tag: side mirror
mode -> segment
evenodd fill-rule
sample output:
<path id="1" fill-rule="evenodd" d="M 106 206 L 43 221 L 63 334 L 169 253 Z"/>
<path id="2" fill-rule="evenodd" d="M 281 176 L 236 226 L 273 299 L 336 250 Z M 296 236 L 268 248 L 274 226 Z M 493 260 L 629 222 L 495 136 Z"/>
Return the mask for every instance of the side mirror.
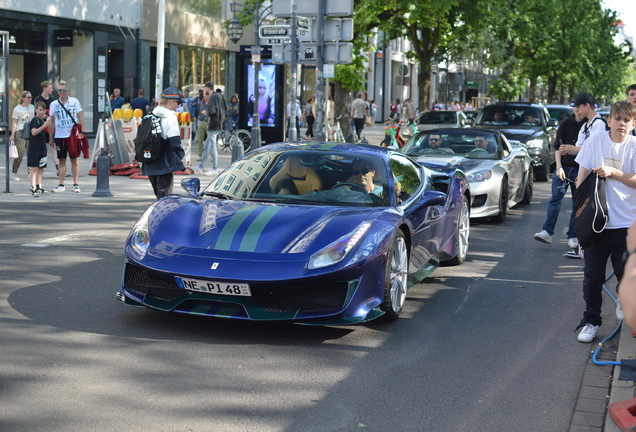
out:
<path id="1" fill-rule="evenodd" d="M 438 205 L 442 205 L 445 203 L 447 196 L 445 193 L 431 190 L 425 192 L 422 198 L 422 204 L 432 206 Z"/>
<path id="2" fill-rule="evenodd" d="M 555 127 L 559 125 L 559 124 L 558 120 L 554 119 L 550 119 L 547 125 Z"/>
<path id="3" fill-rule="evenodd" d="M 181 185 L 191 197 L 199 197 L 200 185 L 200 179 L 196 177 L 189 177 L 181 180 Z"/>
<path id="4" fill-rule="evenodd" d="M 473 119 L 466 119 L 465 122 L 466 125 L 473 125 L 474 121 Z"/>

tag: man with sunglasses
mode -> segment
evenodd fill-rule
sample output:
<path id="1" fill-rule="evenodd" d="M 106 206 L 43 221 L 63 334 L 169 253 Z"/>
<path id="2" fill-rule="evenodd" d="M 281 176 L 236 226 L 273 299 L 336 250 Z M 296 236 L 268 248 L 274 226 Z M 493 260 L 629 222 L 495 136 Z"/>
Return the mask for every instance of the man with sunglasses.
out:
<path id="1" fill-rule="evenodd" d="M 430 134 L 428 138 L 428 149 L 436 153 L 455 153 L 449 148 L 445 147 L 441 147 L 443 140 L 440 134 Z"/>
<path id="2" fill-rule="evenodd" d="M 352 164 L 352 168 L 353 174 L 347 181 L 347 182 L 359 184 L 359 185 L 363 186 L 368 193 L 372 193 L 376 188 L 373 182 L 375 171 L 369 161 L 362 159 L 355 159 Z"/>
<path id="3" fill-rule="evenodd" d="M 51 103 L 50 107 L 51 125 L 49 126 L 50 136 L 50 144 L 55 144 L 59 161 L 59 186 L 52 190 L 54 192 L 65 192 L 64 178 L 66 171 L 66 161 L 68 153 L 68 147 L 71 131 L 75 123 L 80 123 L 82 131 L 86 129 L 81 105 L 78 99 L 69 96 L 67 82 L 61 81 L 58 89 L 59 99 Z M 71 172 L 73 179 L 73 190 L 76 194 L 81 192 L 78 184 L 80 169 L 78 158 L 71 158 Z M 84 137 L 83 131 L 80 138 Z"/>

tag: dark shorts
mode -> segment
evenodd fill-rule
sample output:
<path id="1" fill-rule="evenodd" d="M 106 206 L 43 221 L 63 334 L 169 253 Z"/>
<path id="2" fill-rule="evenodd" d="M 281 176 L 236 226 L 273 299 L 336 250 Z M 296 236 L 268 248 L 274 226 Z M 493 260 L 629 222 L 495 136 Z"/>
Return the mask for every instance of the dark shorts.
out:
<path id="1" fill-rule="evenodd" d="M 36 150 L 29 150 L 27 154 L 27 166 L 30 167 L 44 168 L 47 167 L 47 153 L 46 148 L 43 150 L 40 149 Z"/>
<path id="2" fill-rule="evenodd" d="M 68 144 L 69 138 L 55 138 L 54 140 L 57 152 L 57 155 L 58 159 L 66 159 L 68 155 Z M 70 159 L 74 159 L 76 158 L 72 158 Z"/>

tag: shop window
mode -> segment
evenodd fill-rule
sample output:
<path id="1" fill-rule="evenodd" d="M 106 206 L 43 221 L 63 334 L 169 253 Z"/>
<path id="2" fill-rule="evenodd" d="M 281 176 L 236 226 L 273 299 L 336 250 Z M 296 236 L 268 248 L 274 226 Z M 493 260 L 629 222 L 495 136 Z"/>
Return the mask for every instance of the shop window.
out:
<path id="1" fill-rule="evenodd" d="M 66 82 L 69 88 L 69 96 L 77 98 L 82 106 L 85 123 L 87 132 L 94 132 L 93 123 L 94 102 L 93 99 L 93 84 L 94 72 L 93 68 L 94 52 L 93 34 L 91 33 L 75 30 L 72 47 L 61 47 L 60 79 Z"/>
<path id="2" fill-rule="evenodd" d="M 200 88 L 202 88 L 205 82 L 212 81 L 217 88 L 225 89 L 225 80 L 226 58 L 225 52 L 209 49 L 193 47 L 179 47 L 178 74 L 179 89 L 187 89 L 195 92 Z"/>

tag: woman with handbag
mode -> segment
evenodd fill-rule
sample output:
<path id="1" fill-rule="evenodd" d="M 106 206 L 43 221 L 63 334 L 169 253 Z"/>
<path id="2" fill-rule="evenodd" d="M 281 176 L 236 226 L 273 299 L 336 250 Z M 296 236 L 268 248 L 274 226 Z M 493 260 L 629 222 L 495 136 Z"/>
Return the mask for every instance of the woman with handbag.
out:
<path id="1" fill-rule="evenodd" d="M 18 157 L 14 159 L 12 167 L 11 179 L 15 181 L 19 181 L 18 170 L 21 164 L 28 142 L 28 135 L 25 135 L 29 132 L 28 128 L 24 128 L 24 125 L 28 123 L 33 118 L 35 110 L 33 104 L 31 103 L 32 97 L 31 93 L 27 91 L 22 91 L 20 98 L 20 103 L 14 108 L 12 116 L 13 120 L 9 142 L 13 141 L 17 149 Z"/>

